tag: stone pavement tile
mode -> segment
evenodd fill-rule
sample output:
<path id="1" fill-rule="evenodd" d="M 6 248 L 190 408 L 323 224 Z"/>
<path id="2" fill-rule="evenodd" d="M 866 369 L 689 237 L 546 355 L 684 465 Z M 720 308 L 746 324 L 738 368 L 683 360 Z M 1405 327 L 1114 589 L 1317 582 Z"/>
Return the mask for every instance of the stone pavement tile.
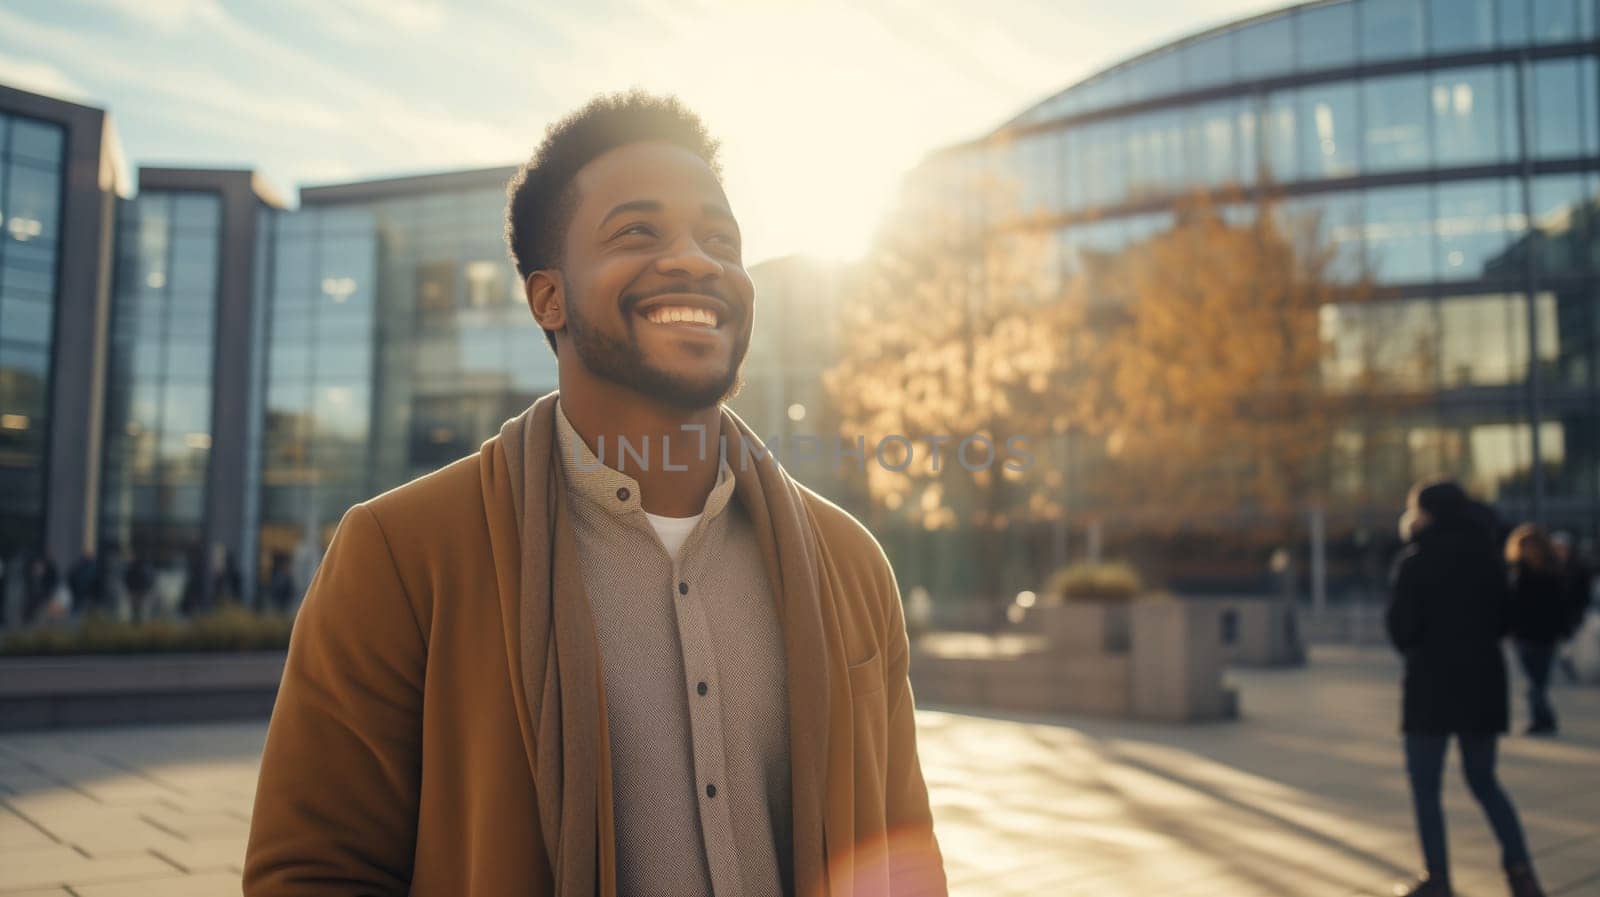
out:
<path id="1" fill-rule="evenodd" d="M 186 812 L 165 807 L 151 807 L 140 810 L 141 818 L 162 829 L 188 839 L 205 837 L 210 838 L 228 835 L 242 837 L 248 834 L 249 820 L 231 812 L 215 811 Z"/>
<path id="2" fill-rule="evenodd" d="M 155 803 L 176 793 L 173 788 L 139 776 L 123 775 L 80 781 L 79 787 L 92 798 L 106 805 L 145 805 Z"/>
<path id="3" fill-rule="evenodd" d="M 139 808 L 71 805 L 67 806 L 42 806 L 36 802 L 31 805 L 23 804 L 15 808 L 19 814 L 57 840 L 68 843 L 75 843 L 81 839 L 102 842 L 115 838 L 117 832 L 126 832 L 133 836 L 141 834 L 173 836 L 158 825 L 145 818 Z"/>
<path id="4" fill-rule="evenodd" d="M 85 824 L 51 832 L 63 843 L 95 858 L 127 854 L 137 854 L 155 850 L 170 856 L 172 851 L 185 849 L 189 844 L 186 839 L 161 829 L 140 818 L 135 818 L 95 825 Z"/>
<path id="5" fill-rule="evenodd" d="M 209 873 L 198 875 L 182 875 L 152 880 L 109 884 L 72 884 L 72 891 L 80 897 L 223 897 L 240 894 L 242 889 L 241 876 L 233 873 Z"/>
<path id="6" fill-rule="evenodd" d="M 185 842 L 178 844 L 152 848 L 163 858 L 191 873 L 225 870 L 242 871 L 247 838 L 235 836 L 226 836 Z"/>
<path id="7" fill-rule="evenodd" d="M 45 847 L 34 847 L 5 850 L 0 865 L 0 895 L 9 890 L 44 888 L 68 884 L 121 881 L 167 875 L 176 871 L 173 866 L 150 854 L 120 856 L 104 858 L 89 858 L 70 848 L 58 844 Z"/>
<path id="8" fill-rule="evenodd" d="M 35 846 L 45 846 L 55 843 L 52 839 L 32 823 L 4 807 L 0 805 L 0 853 L 12 848 Z"/>

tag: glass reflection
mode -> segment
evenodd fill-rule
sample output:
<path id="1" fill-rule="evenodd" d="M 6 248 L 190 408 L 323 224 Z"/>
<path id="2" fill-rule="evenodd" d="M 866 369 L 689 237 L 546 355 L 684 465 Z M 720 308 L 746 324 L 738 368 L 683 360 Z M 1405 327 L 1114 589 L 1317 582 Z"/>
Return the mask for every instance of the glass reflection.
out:
<path id="1" fill-rule="evenodd" d="M 1432 239 L 1433 225 L 1429 189 L 1425 187 L 1401 187 L 1366 191 L 1365 197 L 1364 248 L 1369 269 L 1380 283 L 1407 283 L 1433 280 L 1435 271 Z"/>
<path id="2" fill-rule="evenodd" d="M 1596 115 L 1590 107 L 1594 94 L 1594 60 L 1557 59 L 1537 62 L 1529 67 L 1525 102 L 1527 111 L 1530 150 L 1536 157 L 1555 158 L 1593 153 L 1598 142 L 1595 137 Z"/>
<path id="3" fill-rule="evenodd" d="M 1514 157 L 1516 148 L 1515 122 L 1510 110 L 1511 97 L 1502 95 L 1500 86 L 1509 76 L 1509 69 L 1487 67 L 1439 71 L 1431 74 L 1429 96 L 1433 130 L 1434 159 L 1441 167 L 1491 163 Z"/>
<path id="4" fill-rule="evenodd" d="M 1356 60 L 1356 28 L 1354 3 L 1336 3 L 1323 6 L 1301 9 L 1296 16 L 1296 42 L 1300 67 L 1305 70 L 1340 67 L 1354 64 Z"/>
<path id="5" fill-rule="evenodd" d="M 1308 179 L 1342 177 L 1355 175 L 1359 169 L 1357 90 L 1354 85 L 1337 84 L 1303 88 L 1298 95 L 1297 121 L 1300 176 Z"/>
<path id="6" fill-rule="evenodd" d="M 63 128 L 52 123 L 0 114 L 0 542 L 9 552 L 34 551 L 41 544 L 44 511 L 42 482 L 47 440 L 56 280 L 61 219 L 60 204 L 65 145 Z"/>
<path id="7" fill-rule="evenodd" d="M 1515 211 L 1513 183 L 1498 181 L 1475 181 L 1445 184 L 1438 187 L 1435 228 L 1438 240 L 1438 274 L 1441 279 L 1454 280 L 1515 276 L 1520 272 L 1516 266 L 1504 264 L 1507 256 L 1523 239 L 1526 228 L 1526 217 Z"/>
<path id="8" fill-rule="evenodd" d="M 1422 0 L 1360 0 L 1361 56 L 1368 61 L 1419 56 L 1423 47 L 1423 15 Z"/>
<path id="9" fill-rule="evenodd" d="M 221 199 L 215 193 L 150 191 L 120 209 L 118 243 L 126 248 L 113 275 L 113 330 L 129 337 L 112 343 L 108 371 L 111 399 L 107 402 L 99 541 L 135 551 L 155 564 L 185 563 L 203 549 L 200 540 L 211 439 L 215 326 L 220 255 Z"/>
<path id="10" fill-rule="evenodd" d="M 1373 173 L 1424 167 L 1429 161 L 1427 76 L 1418 74 L 1365 80 L 1362 87 L 1364 125 L 1362 158 L 1366 172 Z"/>
<path id="11" fill-rule="evenodd" d="M 1238 29 L 1235 42 L 1237 75 L 1242 80 L 1286 73 L 1294 68 L 1294 20 L 1292 14 L 1282 14 Z"/>
<path id="12" fill-rule="evenodd" d="M 1487 49 L 1493 46 L 1495 37 L 1496 0 L 1429 0 L 1429 30 L 1431 49 L 1441 53 Z"/>

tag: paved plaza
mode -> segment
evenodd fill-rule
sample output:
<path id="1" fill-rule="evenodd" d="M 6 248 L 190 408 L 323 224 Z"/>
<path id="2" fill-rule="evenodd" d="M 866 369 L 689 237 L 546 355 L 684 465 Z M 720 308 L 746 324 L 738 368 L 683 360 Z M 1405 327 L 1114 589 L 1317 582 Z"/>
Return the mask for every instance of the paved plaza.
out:
<path id="1" fill-rule="evenodd" d="M 1244 716 L 1240 722 L 1178 727 L 1094 720 L 984 716 L 927 709 L 920 715 L 923 756 L 954 895 L 1377 895 L 1417 861 L 1396 734 L 1396 664 L 1381 650 L 1321 649 L 1305 670 L 1236 672 Z M 179 897 L 236 894 L 264 724 L 228 724 L 0 735 L 0 896 Z M 1520 809 L 1543 877 L 1552 895 L 1600 895 L 1600 689 L 1559 687 L 1555 695 L 1566 729 L 1557 741 L 1512 737 L 1502 744 L 1502 778 Z M 1459 893 L 1473 897 L 1504 894 L 1492 839 L 1451 759 L 1446 802 Z"/>

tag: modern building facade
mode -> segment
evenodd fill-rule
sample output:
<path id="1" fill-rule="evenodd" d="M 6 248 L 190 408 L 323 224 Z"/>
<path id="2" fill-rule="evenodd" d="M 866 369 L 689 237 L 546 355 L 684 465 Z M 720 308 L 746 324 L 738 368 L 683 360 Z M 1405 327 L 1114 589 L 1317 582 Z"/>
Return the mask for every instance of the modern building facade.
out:
<path id="1" fill-rule="evenodd" d="M 1286 219 L 1309 224 L 1336 256 L 1335 276 L 1375 282 L 1382 301 L 1326 309 L 1320 323 L 1335 352 L 1324 373 L 1330 390 L 1365 378 L 1424 398 L 1398 414 L 1375 415 L 1343 431 L 1329 450 L 1336 516 L 1346 534 L 1376 527 L 1387 535 L 1407 486 L 1420 476 L 1452 470 L 1511 519 L 1536 519 L 1592 536 L 1600 523 L 1600 446 L 1597 442 L 1596 311 L 1600 247 L 1594 212 L 1600 189 L 1600 63 L 1595 6 L 1587 0 L 1342 0 L 1303 4 L 1208 31 L 1131 58 L 1047 98 L 981 139 L 937 153 L 911 178 L 909 190 L 942 202 L 963 201 L 984 227 L 1045 233 L 1055 247 L 1045 278 L 1084 276 L 1095 254 L 1117 252 L 1171 226 L 1176 204 L 1197 193 L 1210 194 L 1231 214 L 1247 216 L 1267 197 Z M 1001 202 L 968 184 L 1014 184 Z M 1430 346 L 1424 354 L 1374 350 L 1382 343 Z"/>
<path id="2" fill-rule="evenodd" d="M 119 203 L 106 386 L 105 435 L 100 481 L 98 550 L 104 555 L 129 553 L 161 565 L 180 564 L 189 575 L 187 599 L 205 602 L 217 583 L 206 574 L 229 558 L 242 558 L 253 505 L 245 483 L 255 428 L 247 401 L 263 354 L 255 315 L 261 303 L 257 277 L 259 234 L 268 210 L 283 205 L 250 171 L 142 168 L 137 198 Z"/>
<path id="3" fill-rule="evenodd" d="M 502 235 L 505 184 L 513 168 L 480 170 L 302 189 L 299 210 L 273 215 L 267 300 L 264 426 L 259 482 L 258 562 L 266 566 L 275 554 L 286 555 L 302 571 L 313 562 L 348 506 L 471 453 L 506 420 L 556 384 L 554 358 L 526 308 L 518 277 L 508 258 Z"/>
<path id="4" fill-rule="evenodd" d="M 0 553 L 6 560 L 43 554 L 59 559 L 76 555 L 93 543 L 105 378 L 105 355 L 110 309 L 110 259 L 117 197 L 129 189 L 118 144 L 108 116 L 101 110 L 0 86 Z"/>

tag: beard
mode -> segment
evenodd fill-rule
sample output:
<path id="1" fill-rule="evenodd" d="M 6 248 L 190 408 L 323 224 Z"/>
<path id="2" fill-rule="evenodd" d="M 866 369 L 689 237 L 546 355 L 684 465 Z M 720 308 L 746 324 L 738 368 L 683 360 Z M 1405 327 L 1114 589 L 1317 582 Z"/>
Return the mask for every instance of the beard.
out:
<path id="1" fill-rule="evenodd" d="M 585 368 L 600 378 L 681 411 L 696 411 L 715 406 L 734 397 L 742 387 L 741 368 L 748 346 L 748 334 L 736 343 L 727 371 L 722 376 L 707 378 L 687 378 L 662 369 L 646 361 L 635 337 L 630 311 L 623 316 L 627 326 L 627 339 L 619 338 L 590 325 L 574 303 L 568 303 L 566 324 L 572 347 Z"/>

